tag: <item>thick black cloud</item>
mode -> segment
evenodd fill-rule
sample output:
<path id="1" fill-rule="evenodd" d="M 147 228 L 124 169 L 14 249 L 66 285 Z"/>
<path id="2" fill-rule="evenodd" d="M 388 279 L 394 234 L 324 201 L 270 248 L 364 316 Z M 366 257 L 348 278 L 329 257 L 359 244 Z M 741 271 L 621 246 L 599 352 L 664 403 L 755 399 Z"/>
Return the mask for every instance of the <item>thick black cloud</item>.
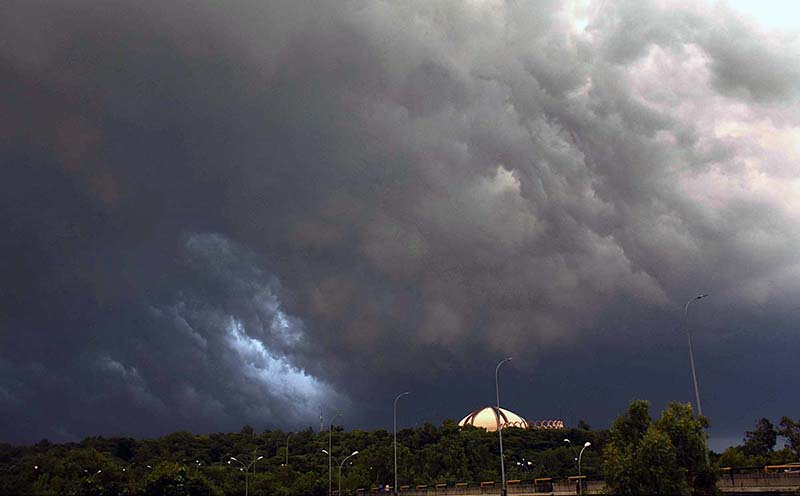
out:
<path id="1" fill-rule="evenodd" d="M 322 413 L 344 410 L 350 424 L 381 426 L 396 391 L 415 390 L 409 422 L 455 416 L 491 400 L 492 368 L 499 357 L 515 355 L 503 398 L 524 415 L 605 422 L 631 398 L 690 399 L 680 319 L 684 302 L 699 289 L 715 295 L 692 309 L 707 410 L 725 437 L 759 416 L 788 414 L 798 405 L 775 389 L 775 375 L 797 384 L 786 347 L 798 344 L 791 323 L 799 286 L 797 176 L 792 151 L 779 148 L 798 129 L 796 44 L 778 35 L 760 32 L 729 12 L 676 9 L 640 1 L 605 4 L 580 30 L 570 9 L 559 2 L 235 2 L 81 2 L 62 8 L 35 2 L 8 2 L 1 8 L 0 123 L 2 159 L 0 268 L 5 276 L 0 305 L 0 415 L 4 440 L 67 439 L 94 433 L 153 434 L 175 429 L 232 429 L 247 421 L 260 427 L 308 425 Z M 737 399 L 745 388 L 749 397 L 746 408 Z M 747 355 L 773 356 L 770 365 Z"/>

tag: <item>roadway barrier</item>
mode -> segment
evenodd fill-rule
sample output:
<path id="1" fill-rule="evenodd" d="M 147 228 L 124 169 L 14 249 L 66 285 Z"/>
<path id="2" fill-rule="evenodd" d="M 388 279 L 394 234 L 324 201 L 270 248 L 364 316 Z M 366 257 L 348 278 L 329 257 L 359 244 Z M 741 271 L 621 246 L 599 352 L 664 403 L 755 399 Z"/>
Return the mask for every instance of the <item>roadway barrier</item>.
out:
<path id="1" fill-rule="evenodd" d="M 737 474 L 721 475 L 717 485 L 722 492 L 727 493 L 760 492 L 775 492 L 777 488 L 782 491 L 786 489 L 800 493 L 800 473 L 750 473 L 746 474 Z"/>
<path id="2" fill-rule="evenodd" d="M 729 472 L 720 476 L 718 487 L 723 494 L 770 494 L 774 495 L 800 493 L 800 473 L 755 473 L 737 474 Z M 444 496 L 455 495 L 466 496 L 471 495 L 500 496 L 500 484 L 495 481 L 484 481 L 479 483 L 470 483 L 464 482 L 453 484 L 438 483 L 433 485 L 401 486 L 398 492 L 403 496 Z M 553 495 L 577 495 L 578 478 L 573 476 L 567 479 L 538 478 L 532 481 L 518 480 L 507 480 L 507 494 L 512 495 L 538 496 Z M 604 494 L 607 489 L 604 481 L 587 479 L 582 476 L 583 494 Z"/>

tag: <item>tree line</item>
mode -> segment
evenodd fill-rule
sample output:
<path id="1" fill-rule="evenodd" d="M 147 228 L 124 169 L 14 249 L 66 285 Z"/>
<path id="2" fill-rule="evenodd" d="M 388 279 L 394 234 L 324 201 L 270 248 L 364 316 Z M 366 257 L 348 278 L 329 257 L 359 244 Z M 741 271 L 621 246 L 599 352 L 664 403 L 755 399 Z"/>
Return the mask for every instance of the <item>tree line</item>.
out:
<path id="1" fill-rule="evenodd" d="M 89 437 L 78 443 L 52 444 L 44 440 L 32 446 L 0 445 L 0 494 L 73 495 L 245 495 L 244 467 L 237 462 L 228 463 L 232 456 L 249 468 L 247 479 L 250 495 L 321 496 L 327 494 L 329 479 L 327 450 L 330 442 L 333 447 L 333 490 L 338 488 L 338 462 L 355 451 L 359 452 L 342 467 L 342 492 L 346 494 L 358 489 L 391 485 L 394 479 L 392 434 L 385 430 L 366 431 L 360 430 L 344 431 L 340 426 L 320 433 L 309 428 L 299 432 L 267 431 L 259 433 L 247 425 L 240 432 L 197 435 L 187 432 L 178 432 L 154 439 Z M 398 430 L 398 455 L 399 481 L 408 485 L 499 480 L 499 457 L 496 434 L 470 426 L 461 428 L 451 419 L 438 426 L 427 423 L 420 427 Z M 503 431 L 507 479 L 531 479 L 535 477 L 565 477 L 576 473 L 573 452 L 563 440 L 568 436 L 575 444 L 589 441 L 601 450 L 607 433 L 601 430 L 575 429 L 553 431 L 510 428 Z M 583 473 L 597 474 L 599 470 L 599 451 L 587 451 L 582 458 Z"/>
<path id="2" fill-rule="evenodd" d="M 309 429 L 290 433 L 278 430 L 259 432 L 246 425 L 240 432 L 203 435 L 179 432 L 153 439 L 90 437 L 78 443 L 53 444 L 45 440 L 31 446 L 0 445 L 0 494 L 123 496 L 178 496 L 245 495 L 245 483 L 251 495 L 298 496 L 321 496 L 327 494 L 329 479 L 327 450 L 330 442 L 333 456 L 332 489 L 338 489 L 339 460 L 357 451 L 342 468 L 342 492 L 349 495 L 359 488 L 385 487 L 393 482 L 392 435 L 387 431 L 344 430 L 339 426 L 320 433 Z M 575 450 L 563 440 L 568 437 L 574 446 L 592 443 L 582 456 L 582 474 L 603 479 L 619 494 L 713 494 L 719 466 L 783 462 L 800 459 L 800 424 L 787 417 L 781 420 L 779 429 L 763 419 L 745 436 L 745 443 L 717 455 L 707 451 L 704 431 L 708 420 L 694 416 L 690 405 L 670 404 L 659 419 L 651 419 L 647 402 L 634 401 L 608 430 L 593 430 L 582 421 L 579 428 L 560 430 L 525 430 L 511 427 L 503 432 L 507 479 L 562 478 L 576 474 Z M 429 424 L 398 431 L 399 483 L 408 485 L 464 482 L 499 481 L 499 454 L 496 434 L 469 426 L 461 428 L 450 419 L 437 426 Z M 784 437 L 788 446 L 776 450 L 776 438 Z"/>

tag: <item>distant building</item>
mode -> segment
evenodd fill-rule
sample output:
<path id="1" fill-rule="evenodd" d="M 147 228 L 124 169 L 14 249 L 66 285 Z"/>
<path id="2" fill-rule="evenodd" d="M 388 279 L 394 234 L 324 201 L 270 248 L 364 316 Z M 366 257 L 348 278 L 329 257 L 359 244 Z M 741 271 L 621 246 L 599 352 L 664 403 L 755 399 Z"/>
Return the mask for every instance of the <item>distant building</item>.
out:
<path id="1" fill-rule="evenodd" d="M 537 420 L 529 423 L 526 419 L 515 413 L 505 409 L 492 406 L 488 406 L 472 412 L 466 416 L 459 422 L 459 426 L 471 425 L 477 427 L 486 429 L 487 431 L 494 432 L 501 428 L 515 427 L 526 429 L 564 429 L 564 424 L 562 420 Z"/>

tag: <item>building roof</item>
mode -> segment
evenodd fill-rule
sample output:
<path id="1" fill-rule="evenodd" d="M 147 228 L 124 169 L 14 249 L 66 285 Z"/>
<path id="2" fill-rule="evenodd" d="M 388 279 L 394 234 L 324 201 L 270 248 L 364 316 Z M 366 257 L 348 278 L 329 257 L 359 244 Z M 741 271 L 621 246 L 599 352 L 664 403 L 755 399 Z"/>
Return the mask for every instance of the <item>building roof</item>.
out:
<path id="1" fill-rule="evenodd" d="M 483 428 L 489 431 L 496 431 L 500 428 L 515 427 L 524 428 L 528 428 L 528 422 L 522 417 L 508 410 L 492 406 L 488 406 L 472 412 L 466 416 L 459 422 L 459 426 L 471 425 L 477 427 Z"/>

